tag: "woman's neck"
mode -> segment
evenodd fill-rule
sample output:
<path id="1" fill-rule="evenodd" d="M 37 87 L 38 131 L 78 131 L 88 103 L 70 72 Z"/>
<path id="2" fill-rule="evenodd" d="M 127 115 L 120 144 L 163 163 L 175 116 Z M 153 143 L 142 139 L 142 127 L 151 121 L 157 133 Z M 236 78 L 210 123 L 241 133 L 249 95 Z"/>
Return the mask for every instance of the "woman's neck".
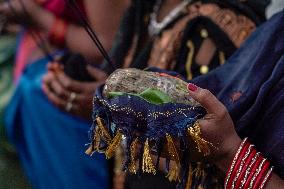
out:
<path id="1" fill-rule="evenodd" d="M 159 11 L 158 16 L 158 21 L 160 21 L 164 19 L 175 7 L 183 1 L 184 0 L 164 0 Z"/>

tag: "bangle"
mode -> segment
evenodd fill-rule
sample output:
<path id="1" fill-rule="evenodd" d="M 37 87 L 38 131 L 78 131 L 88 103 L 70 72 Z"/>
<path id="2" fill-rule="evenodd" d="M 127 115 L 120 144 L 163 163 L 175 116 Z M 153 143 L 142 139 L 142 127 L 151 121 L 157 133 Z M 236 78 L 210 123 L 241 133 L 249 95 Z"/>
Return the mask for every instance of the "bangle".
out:
<path id="1" fill-rule="evenodd" d="M 242 142 L 231 164 L 229 171 L 227 173 L 224 186 L 225 189 L 227 188 L 231 175 L 237 161 L 241 152 L 241 151 L 245 145 L 247 141 L 247 138 L 245 138 Z"/>
<path id="2" fill-rule="evenodd" d="M 248 189 L 252 189 L 253 186 L 257 177 L 258 177 L 263 166 L 267 160 L 266 159 L 262 159 L 261 163 L 260 164 L 252 178 L 249 185 Z"/>
<path id="3" fill-rule="evenodd" d="M 243 169 L 244 171 L 244 166 L 246 162 L 246 160 L 249 156 L 253 147 L 253 145 L 249 145 L 249 146 L 245 154 L 242 159 L 241 158 L 240 165 L 239 164 L 237 172 L 234 178 L 232 183 L 232 187 L 230 188 L 235 189 L 236 183 L 238 180 L 242 171 Z"/>
<path id="4" fill-rule="evenodd" d="M 259 152 L 257 153 L 256 153 L 249 166 L 245 172 L 245 174 L 243 180 L 241 182 L 241 186 L 238 188 L 243 188 L 248 179 L 248 177 L 250 173 L 250 171 L 253 165 L 254 165 L 258 158 L 260 154 Z"/>
<path id="5" fill-rule="evenodd" d="M 226 175 L 225 184 L 224 182 L 225 189 L 260 189 L 264 188 L 270 177 L 272 173 L 273 167 L 270 168 L 270 162 L 261 155 L 261 153 L 257 152 L 254 146 L 245 139 L 243 141 L 238 149 L 236 154 Z"/>
<path id="6" fill-rule="evenodd" d="M 265 175 L 268 171 L 270 167 L 270 162 L 268 161 L 266 161 L 261 170 L 259 174 L 259 176 L 256 180 L 254 185 L 252 189 L 258 189 L 260 187 L 261 183 L 265 176 Z"/>
<path id="7" fill-rule="evenodd" d="M 263 189 L 267 182 L 270 178 L 272 174 L 272 172 L 274 167 L 272 166 L 267 173 L 263 180 L 259 189 Z"/>
<path id="8" fill-rule="evenodd" d="M 245 181 L 242 181 L 247 179 L 248 173 L 251 167 L 254 163 L 256 159 L 256 157 L 255 159 L 257 153 L 255 149 L 252 149 L 252 151 L 248 157 L 246 163 L 245 163 L 243 168 L 240 173 L 239 178 L 236 182 L 236 188 L 238 188 L 242 187 Z"/>
<path id="9" fill-rule="evenodd" d="M 65 35 L 67 31 L 68 25 L 64 20 L 57 18 L 55 18 L 55 19 L 48 34 L 48 38 L 51 43 L 55 45 L 60 47 L 64 47 L 65 45 Z"/>
<path id="10" fill-rule="evenodd" d="M 254 174 L 259 166 L 262 160 L 262 158 L 259 158 L 262 156 L 259 156 L 256 161 L 252 168 L 248 178 L 244 185 L 244 188 L 248 189 L 249 187 L 250 182 L 252 179 L 254 175 Z"/>

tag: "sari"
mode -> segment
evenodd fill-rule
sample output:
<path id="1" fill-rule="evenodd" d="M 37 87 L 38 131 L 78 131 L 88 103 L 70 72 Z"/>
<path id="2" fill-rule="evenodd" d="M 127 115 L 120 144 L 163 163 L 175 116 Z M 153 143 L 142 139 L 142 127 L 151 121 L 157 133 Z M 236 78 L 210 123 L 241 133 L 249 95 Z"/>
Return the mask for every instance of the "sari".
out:
<path id="1" fill-rule="evenodd" d="M 0 187 L 3 188 L 10 189 L 17 188 L 22 189 L 29 188 L 28 183 L 27 185 L 26 179 L 21 168 L 16 154 L 14 148 L 8 143 L 7 138 L 4 127 L 4 122 L 3 118 L 5 109 L 13 93 L 14 89 L 12 79 L 13 67 L 13 63 L 15 52 L 16 43 L 15 36 L 10 34 L 2 34 L 0 37 L 0 160 L 1 164 L 0 175 Z"/>
<path id="2" fill-rule="evenodd" d="M 265 157 L 269 159 L 275 168 L 275 172 L 284 180 L 284 131 L 283 127 L 284 119 L 284 44 L 284 10 L 273 17 L 259 28 L 238 51 L 228 60 L 227 64 L 218 68 L 207 75 L 199 77 L 191 81 L 201 87 L 209 89 L 227 108 L 235 124 L 236 130 L 242 138 L 247 137 Z"/>

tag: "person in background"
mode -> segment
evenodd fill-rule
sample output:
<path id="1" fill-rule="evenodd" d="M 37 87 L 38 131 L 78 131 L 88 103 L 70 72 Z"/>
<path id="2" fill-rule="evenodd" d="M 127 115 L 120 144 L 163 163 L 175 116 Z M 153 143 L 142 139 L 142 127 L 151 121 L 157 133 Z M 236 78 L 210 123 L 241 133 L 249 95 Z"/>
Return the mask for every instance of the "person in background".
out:
<path id="1" fill-rule="evenodd" d="M 93 60 L 95 62 L 99 62 L 103 59 L 100 54 L 82 26 L 76 14 L 68 4 L 63 0 L 13 0 L 0 4 L 0 12 L 8 17 L 8 19 L 26 26 L 20 37 L 17 55 L 15 73 L 15 78 L 17 79 L 27 64 L 35 61 L 42 57 L 46 56 L 46 53 L 53 53 L 57 49 L 64 49 L 66 48 L 73 52 L 81 54 L 87 59 Z M 117 24 L 120 20 L 120 14 L 122 14 L 124 3 L 105 2 L 95 6 L 92 0 L 81 0 L 77 2 L 81 10 L 90 21 L 92 26 L 96 25 L 95 29 L 97 30 L 98 36 L 103 43 L 106 49 L 110 48 L 112 43 L 108 40 L 109 36 L 114 37 L 117 29 Z M 113 15 L 105 14 L 103 11 L 107 9 L 113 9 Z M 39 46 L 44 46 L 48 52 L 44 52 Z M 37 39 L 37 43 L 35 38 L 41 38 L 44 40 Z"/>
<path id="2" fill-rule="evenodd" d="M 90 112 L 84 95 L 89 95 L 96 89 L 91 87 L 101 82 L 104 78 L 101 71 L 89 65 L 89 61 L 97 65 L 103 58 L 98 52 L 75 14 L 65 1 L 53 0 L 47 1 L 15 0 L 1 4 L 0 9 L 10 20 L 18 22 L 29 21 L 24 24 L 26 29 L 19 44 L 17 60 L 24 62 L 18 72 L 24 74 L 19 79 L 15 93 L 7 109 L 5 116 L 5 126 L 11 142 L 15 145 L 26 173 L 31 183 L 33 188 L 84 188 L 93 187 L 102 189 L 110 187 L 108 165 L 104 157 L 100 156 L 89 158 L 84 153 L 85 138 L 90 124 Z M 121 15 L 128 5 L 128 1 L 101 1 L 86 0 L 77 2 L 81 9 L 97 33 L 105 48 L 109 49 L 119 24 Z M 57 64 L 50 62 L 50 55 L 54 61 L 57 55 L 61 55 L 65 49 L 73 53 L 81 53 L 87 62 L 84 68 L 92 79 L 88 82 L 80 80 L 81 78 L 72 79 L 70 75 L 65 74 L 66 67 L 63 63 Z M 45 74 L 59 78 L 63 77 L 71 83 L 65 83 L 67 88 L 73 90 L 65 97 L 67 102 L 61 110 L 54 106 L 42 83 L 42 79 Z M 42 45 L 31 45 L 25 41 L 28 35 L 32 35 L 29 30 L 35 30 L 48 40 L 49 53 L 42 54 Z M 71 67 L 71 71 L 75 72 L 75 76 L 80 75 L 80 71 L 75 68 L 81 62 L 76 62 L 75 67 Z M 54 83 L 50 83 L 48 88 L 54 87 Z M 75 103 L 80 105 L 79 112 Z M 111 14 L 104 14 L 111 10 Z M 26 49 L 25 43 L 30 45 Z M 90 102 L 92 98 L 88 98 L 87 102 Z M 77 86 L 72 88 L 71 84 Z"/>

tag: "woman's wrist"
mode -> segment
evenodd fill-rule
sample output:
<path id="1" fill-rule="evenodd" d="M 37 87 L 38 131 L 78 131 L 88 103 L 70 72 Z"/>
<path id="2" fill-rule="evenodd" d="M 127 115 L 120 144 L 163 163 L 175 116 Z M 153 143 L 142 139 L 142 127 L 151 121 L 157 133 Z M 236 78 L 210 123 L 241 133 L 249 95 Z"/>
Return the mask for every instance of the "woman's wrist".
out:
<path id="1" fill-rule="evenodd" d="M 215 161 L 215 165 L 222 171 L 225 173 L 226 173 L 231 164 L 232 161 L 235 156 L 242 141 L 240 137 L 237 134 L 233 137 L 229 137 L 223 144 L 220 148 L 220 154 L 219 158 Z"/>

